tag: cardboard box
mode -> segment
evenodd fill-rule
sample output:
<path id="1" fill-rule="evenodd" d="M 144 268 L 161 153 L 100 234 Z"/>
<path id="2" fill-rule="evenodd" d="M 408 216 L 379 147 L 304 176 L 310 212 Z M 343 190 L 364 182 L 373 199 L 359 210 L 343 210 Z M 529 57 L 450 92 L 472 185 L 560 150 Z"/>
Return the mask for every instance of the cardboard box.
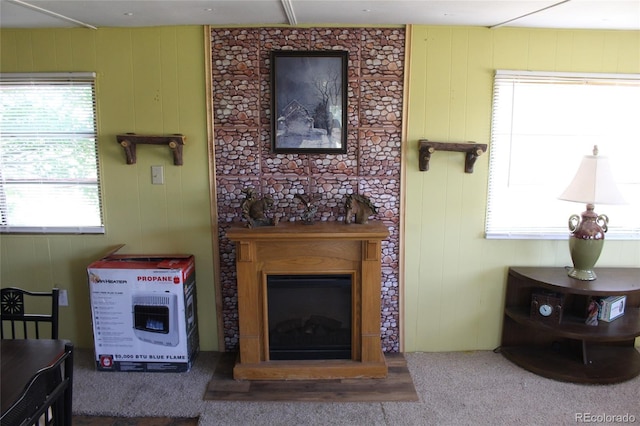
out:
<path id="1" fill-rule="evenodd" d="M 606 322 L 610 322 L 623 315 L 624 315 L 624 311 L 626 302 L 626 296 L 612 296 L 601 299 L 600 304 L 599 316 L 598 319 Z"/>
<path id="2" fill-rule="evenodd" d="M 110 255 L 87 266 L 95 351 L 96 369 L 102 371 L 169 372 L 183 372 L 190 371 L 199 349 L 195 271 L 195 261 L 192 255 L 157 256 L 153 255 Z"/>

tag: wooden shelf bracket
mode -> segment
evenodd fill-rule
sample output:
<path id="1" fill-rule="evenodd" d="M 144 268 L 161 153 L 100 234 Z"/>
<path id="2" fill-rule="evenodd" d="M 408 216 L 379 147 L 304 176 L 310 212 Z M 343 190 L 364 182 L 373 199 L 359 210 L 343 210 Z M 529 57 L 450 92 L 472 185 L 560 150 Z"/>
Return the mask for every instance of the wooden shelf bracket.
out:
<path id="1" fill-rule="evenodd" d="M 185 143 L 186 137 L 180 134 L 161 136 L 137 135 L 134 133 L 129 133 L 125 134 L 117 135 L 117 141 L 123 148 L 125 152 L 127 164 L 135 164 L 137 159 L 136 156 L 136 146 L 139 144 L 166 145 L 168 146 L 172 153 L 174 161 L 174 165 L 183 165 L 183 147 Z"/>
<path id="2" fill-rule="evenodd" d="M 444 151 L 448 151 L 461 152 L 465 153 L 465 173 L 473 173 L 474 164 L 479 156 L 486 152 L 487 148 L 487 144 L 481 144 L 473 142 L 464 142 L 460 143 L 452 142 L 433 142 L 422 138 L 419 142 L 419 167 L 420 171 L 428 171 L 431 154 L 437 150 Z"/>

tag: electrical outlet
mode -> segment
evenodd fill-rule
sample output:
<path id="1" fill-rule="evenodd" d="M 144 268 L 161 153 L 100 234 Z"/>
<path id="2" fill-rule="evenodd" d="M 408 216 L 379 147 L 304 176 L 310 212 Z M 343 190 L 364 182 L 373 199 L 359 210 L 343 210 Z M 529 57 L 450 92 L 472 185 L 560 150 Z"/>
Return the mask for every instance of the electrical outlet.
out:
<path id="1" fill-rule="evenodd" d="M 157 166 L 151 166 L 152 184 L 155 184 L 160 185 L 164 184 L 164 179 L 163 166 L 159 165 Z"/>
<path id="2" fill-rule="evenodd" d="M 59 305 L 62 306 L 69 306 L 68 298 L 68 294 L 66 289 L 60 289 L 59 294 Z"/>

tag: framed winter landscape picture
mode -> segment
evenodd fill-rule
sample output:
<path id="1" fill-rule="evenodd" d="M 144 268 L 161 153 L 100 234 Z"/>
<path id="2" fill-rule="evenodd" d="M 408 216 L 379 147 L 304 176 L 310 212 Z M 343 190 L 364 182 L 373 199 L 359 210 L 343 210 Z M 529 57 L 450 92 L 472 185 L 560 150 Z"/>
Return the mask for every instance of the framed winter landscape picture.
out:
<path id="1" fill-rule="evenodd" d="M 272 150 L 277 153 L 345 153 L 347 148 L 347 77 L 348 51 L 271 51 L 271 79 L 272 97 L 271 102 Z"/>

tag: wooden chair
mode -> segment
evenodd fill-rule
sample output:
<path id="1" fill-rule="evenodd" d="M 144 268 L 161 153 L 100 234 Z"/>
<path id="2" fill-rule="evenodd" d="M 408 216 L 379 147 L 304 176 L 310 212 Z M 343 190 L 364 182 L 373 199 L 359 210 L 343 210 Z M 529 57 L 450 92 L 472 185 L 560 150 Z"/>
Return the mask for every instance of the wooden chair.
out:
<path id="1" fill-rule="evenodd" d="M 42 336 L 46 338 L 58 339 L 59 297 L 59 289 L 55 288 L 50 292 L 33 292 L 13 287 L 0 289 L 0 317 L 1 321 L 0 332 L 0 338 L 20 339 L 21 338 L 40 338 L 40 323 L 49 323 L 51 332 L 49 336 Z M 35 313 L 33 306 L 37 300 L 45 298 L 50 298 L 50 313 L 45 314 Z M 11 330 L 5 337 L 5 323 L 10 323 L 6 328 Z"/>
<path id="2" fill-rule="evenodd" d="M 73 357 L 73 344 L 69 342 L 65 344 L 65 351 L 55 364 L 42 369 L 35 375 L 27 385 L 18 400 L 5 411 L 0 420 L 1 426 L 71 426 L 72 422 Z"/>

